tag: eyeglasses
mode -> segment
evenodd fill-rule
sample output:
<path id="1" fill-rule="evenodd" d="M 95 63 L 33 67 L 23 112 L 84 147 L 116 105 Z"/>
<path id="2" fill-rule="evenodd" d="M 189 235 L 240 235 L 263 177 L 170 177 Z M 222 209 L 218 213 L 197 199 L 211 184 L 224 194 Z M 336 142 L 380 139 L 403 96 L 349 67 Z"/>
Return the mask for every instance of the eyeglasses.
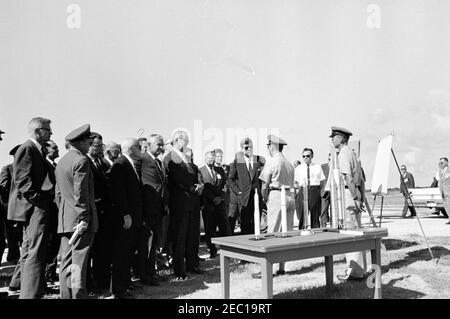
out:
<path id="1" fill-rule="evenodd" d="M 301 157 L 305 158 L 309 158 L 312 156 L 310 155 L 304 155 Z"/>
<path id="2" fill-rule="evenodd" d="M 51 129 L 42 127 L 43 128 L 37 128 L 40 129 L 45 130 L 49 132 L 50 133 L 52 133 L 52 130 Z"/>
<path id="3" fill-rule="evenodd" d="M 402 171 L 406 171 L 406 169 L 405 168 L 401 168 Z"/>
<path id="4" fill-rule="evenodd" d="M 243 148 L 246 150 L 252 149 L 252 146 L 248 145 Z"/>

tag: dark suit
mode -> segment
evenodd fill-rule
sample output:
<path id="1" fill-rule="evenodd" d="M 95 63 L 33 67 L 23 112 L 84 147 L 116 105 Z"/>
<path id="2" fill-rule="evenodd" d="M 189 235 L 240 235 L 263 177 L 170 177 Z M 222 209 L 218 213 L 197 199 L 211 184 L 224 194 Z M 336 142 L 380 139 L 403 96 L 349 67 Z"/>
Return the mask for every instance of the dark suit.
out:
<path id="1" fill-rule="evenodd" d="M 142 227 L 143 207 L 143 203 L 142 184 L 133 166 L 123 154 L 120 158 L 115 161 L 110 173 L 112 191 L 114 242 L 112 280 L 113 293 L 119 296 L 126 291 L 127 287 L 131 280 L 130 275 L 131 261 L 135 251 L 138 247 L 138 237 Z M 128 229 L 123 229 L 124 219 L 125 215 L 130 215 L 132 220 L 132 226 Z"/>
<path id="2" fill-rule="evenodd" d="M 400 179 L 400 192 L 403 194 L 404 198 L 404 205 L 402 213 L 402 217 L 405 217 L 409 208 L 412 217 L 416 215 L 415 209 L 412 205 L 411 207 L 408 199 L 407 192 L 410 188 L 415 188 L 415 183 L 414 178 L 412 174 L 408 172 L 405 173 L 407 174 L 401 176 Z M 404 183 L 402 183 L 402 178 L 403 180 Z M 406 187 L 408 189 L 405 189 L 405 185 Z"/>
<path id="3" fill-rule="evenodd" d="M 167 196 L 166 179 L 163 163 L 157 158 L 154 159 L 149 153 L 143 153 L 141 164 L 141 172 L 144 194 L 144 214 L 143 218 L 145 223 L 140 241 L 140 251 L 147 252 L 140 255 L 140 268 L 142 269 L 141 280 L 144 281 L 150 280 L 156 273 L 156 251 L 159 246 L 162 234 L 162 219 L 165 214 L 164 208 L 166 203 Z M 151 247 L 148 247 L 148 242 L 151 237 Z"/>
<path id="4" fill-rule="evenodd" d="M 60 279 L 60 290 L 62 299 L 79 299 L 87 297 L 86 284 L 86 274 L 89 254 L 98 226 L 98 219 L 95 205 L 94 192 L 94 180 L 92 171 L 89 163 L 89 159 L 77 150 L 73 149 L 69 149 L 69 151 L 62 157 L 57 166 L 55 172 L 57 185 L 55 191 L 56 203 L 59 209 L 58 218 L 58 233 L 61 234 L 61 256 Z M 81 221 L 86 221 L 88 225 L 87 230 L 79 235 L 71 247 L 68 243 L 74 231 L 74 227 Z"/>
<path id="5" fill-rule="evenodd" d="M 107 173 L 109 169 L 105 164 L 105 162 L 109 165 L 106 160 L 94 159 L 95 163 L 90 158 L 89 162 L 93 173 L 95 194 L 95 203 L 98 217 L 99 225 L 90 254 L 90 259 L 93 267 L 88 269 L 88 289 L 109 289 L 111 277 L 112 253 L 112 242 L 113 238 L 112 223 L 112 218 L 111 191 Z"/>
<path id="6" fill-rule="evenodd" d="M 44 191 L 41 189 L 48 174 L 48 167 L 47 162 L 43 154 L 30 139 L 19 147 L 15 155 L 13 166 L 12 183 L 8 205 L 8 219 L 24 223 L 23 241 L 20 260 L 21 286 L 20 299 L 40 298 L 43 293 L 44 281 L 43 277 L 45 268 L 50 206 L 51 199 L 50 195 L 50 191 Z"/>
<path id="7" fill-rule="evenodd" d="M 198 267 L 199 224 L 200 222 L 200 203 L 198 194 L 195 193 L 195 184 L 199 183 L 198 176 L 198 168 L 192 164 L 186 164 L 179 155 L 173 149 L 164 159 L 164 166 L 166 169 L 167 178 L 168 182 L 170 217 L 169 233 L 172 240 L 174 276 L 184 276 L 187 270 Z"/>
<path id="8" fill-rule="evenodd" d="M 203 207 L 202 214 L 205 231 L 205 237 L 207 245 L 211 254 L 215 254 L 217 250 L 214 244 L 211 243 L 211 238 L 216 236 L 216 228 L 219 227 L 219 236 L 231 236 L 231 231 L 230 226 L 228 221 L 225 203 L 225 193 L 223 189 L 227 181 L 225 173 L 222 167 L 212 166 L 212 176 L 208 167 L 204 166 L 199 169 L 202 177 L 202 181 L 204 185 L 204 189 L 202 194 L 204 206 Z M 220 203 L 214 203 L 214 198 L 219 198 L 221 199 Z"/>
<path id="9" fill-rule="evenodd" d="M 13 221 L 7 220 L 7 211 L 8 207 L 9 195 L 11 188 L 12 177 L 13 169 L 13 165 L 12 163 L 3 167 L 0 174 L 0 223 L 4 223 L 4 227 L 1 227 L 0 232 L 4 232 L 4 236 L 0 240 L 0 244 L 5 244 L 4 238 L 6 238 L 8 244 L 8 248 L 7 261 L 17 261 L 20 257 L 20 246 L 22 242 L 22 223 Z M 4 245 L 2 250 L 0 246 L 0 250 L 1 256 L 3 256 L 3 251 L 5 247 Z"/>
<path id="10" fill-rule="evenodd" d="M 60 239 L 57 232 L 58 228 L 58 208 L 55 202 L 55 186 L 52 190 L 52 197 L 53 199 L 50 204 L 49 241 L 48 245 L 46 275 L 47 279 L 55 279 L 57 275 L 56 276 L 57 262 L 57 256 L 59 251 L 60 245 Z M 49 177 L 52 183 L 56 185 L 55 173 L 56 163 L 46 160 L 49 167 Z"/>
<path id="11" fill-rule="evenodd" d="M 250 234 L 254 233 L 253 219 L 254 213 L 254 199 L 255 189 L 258 193 L 261 205 L 262 204 L 261 187 L 261 182 L 259 178 L 261 170 L 264 165 L 264 161 L 262 157 L 253 154 L 252 163 L 252 170 L 250 172 L 247 166 L 243 152 L 238 152 L 235 159 L 230 166 L 230 173 L 228 179 L 231 190 L 237 200 L 239 208 L 241 221 L 241 234 Z M 234 221 L 231 226 L 231 229 L 234 229 Z"/>

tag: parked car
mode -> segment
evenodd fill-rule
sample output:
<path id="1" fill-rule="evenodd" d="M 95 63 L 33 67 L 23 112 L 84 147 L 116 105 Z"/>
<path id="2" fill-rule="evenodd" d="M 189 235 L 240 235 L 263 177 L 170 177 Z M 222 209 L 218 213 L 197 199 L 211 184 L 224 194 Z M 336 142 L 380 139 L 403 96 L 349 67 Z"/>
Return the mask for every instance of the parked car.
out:
<path id="1" fill-rule="evenodd" d="M 415 207 L 420 208 L 424 208 L 435 209 L 441 212 L 446 218 L 448 215 L 444 208 L 444 202 L 441 195 L 439 188 L 435 187 L 430 187 L 428 188 L 413 188 L 409 189 L 412 201 Z"/>

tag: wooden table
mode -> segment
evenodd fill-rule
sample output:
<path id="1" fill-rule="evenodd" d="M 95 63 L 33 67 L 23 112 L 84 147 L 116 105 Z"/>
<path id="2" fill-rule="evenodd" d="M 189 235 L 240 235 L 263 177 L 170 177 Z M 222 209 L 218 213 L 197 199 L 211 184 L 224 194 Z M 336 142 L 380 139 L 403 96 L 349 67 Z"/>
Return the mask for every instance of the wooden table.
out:
<path id="1" fill-rule="evenodd" d="M 273 298 L 273 283 L 272 264 L 277 263 L 319 257 L 325 257 L 326 285 L 328 289 L 333 287 L 333 255 L 366 250 L 371 250 L 371 262 L 381 267 L 381 238 L 389 235 L 386 228 L 359 229 L 359 233 L 340 232 L 327 229 L 316 230 L 313 235 L 301 236 L 299 231 L 287 233 L 291 237 L 282 237 L 281 233 L 269 234 L 261 234 L 266 239 L 256 241 L 251 239 L 255 235 L 247 235 L 211 238 L 213 244 L 220 245 L 220 264 L 222 291 L 222 296 L 225 300 L 230 298 L 230 274 L 229 263 L 231 258 L 253 262 L 261 265 L 262 298 Z M 374 298 L 379 300 L 382 296 L 381 285 L 381 271 L 376 271 L 376 282 Z"/>

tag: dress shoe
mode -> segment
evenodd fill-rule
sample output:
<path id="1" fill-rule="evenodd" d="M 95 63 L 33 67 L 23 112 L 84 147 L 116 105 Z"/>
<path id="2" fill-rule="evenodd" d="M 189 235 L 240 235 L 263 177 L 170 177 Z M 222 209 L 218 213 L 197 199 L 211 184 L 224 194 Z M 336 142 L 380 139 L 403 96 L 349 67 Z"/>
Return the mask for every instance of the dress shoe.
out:
<path id="1" fill-rule="evenodd" d="M 198 274 L 203 274 L 204 272 L 204 271 L 197 267 L 195 267 L 187 269 L 188 272 Z"/>
<path id="2" fill-rule="evenodd" d="M 20 289 L 20 287 L 13 287 L 9 286 L 8 290 L 11 292 L 18 292 Z"/>
<path id="3" fill-rule="evenodd" d="M 364 279 L 364 277 L 357 277 L 351 276 L 347 274 L 343 274 L 345 275 L 338 275 L 336 276 L 339 281 L 343 283 L 349 281 L 363 281 Z"/>

